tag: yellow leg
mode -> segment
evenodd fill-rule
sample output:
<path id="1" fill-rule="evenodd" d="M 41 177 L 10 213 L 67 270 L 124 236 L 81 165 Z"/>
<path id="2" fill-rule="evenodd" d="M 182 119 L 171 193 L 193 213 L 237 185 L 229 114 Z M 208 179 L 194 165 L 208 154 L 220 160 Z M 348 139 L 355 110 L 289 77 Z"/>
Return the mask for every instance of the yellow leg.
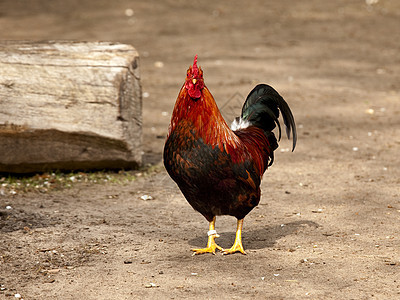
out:
<path id="1" fill-rule="evenodd" d="M 228 254 L 232 254 L 236 252 L 241 252 L 242 254 L 246 254 L 242 245 L 241 233 L 242 231 L 243 223 L 244 219 L 240 219 L 242 220 L 238 220 L 237 224 L 237 228 L 235 240 L 233 245 L 230 249 L 224 250 L 221 252 L 225 255 Z"/>
<path id="2" fill-rule="evenodd" d="M 194 251 L 193 255 L 199 254 L 210 253 L 215 254 L 215 250 L 217 249 L 221 251 L 223 250 L 221 247 L 216 244 L 215 239 L 215 238 L 219 237 L 219 235 L 215 233 L 210 235 L 209 234 L 207 246 L 206 248 L 192 249 L 192 251 Z M 215 223 L 216 217 L 214 217 L 212 221 L 209 224 L 209 232 L 214 231 L 215 231 Z"/>

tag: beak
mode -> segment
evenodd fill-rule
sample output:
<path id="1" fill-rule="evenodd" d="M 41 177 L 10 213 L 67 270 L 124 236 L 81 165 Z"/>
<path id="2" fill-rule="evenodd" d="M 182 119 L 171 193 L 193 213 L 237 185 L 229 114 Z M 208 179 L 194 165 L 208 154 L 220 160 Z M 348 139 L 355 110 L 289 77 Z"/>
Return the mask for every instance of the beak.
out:
<path id="1" fill-rule="evenodd" d="M 195 85 L 197 81 L 197 79 L 193 78 L 192 81 L 193 84 Z"/>

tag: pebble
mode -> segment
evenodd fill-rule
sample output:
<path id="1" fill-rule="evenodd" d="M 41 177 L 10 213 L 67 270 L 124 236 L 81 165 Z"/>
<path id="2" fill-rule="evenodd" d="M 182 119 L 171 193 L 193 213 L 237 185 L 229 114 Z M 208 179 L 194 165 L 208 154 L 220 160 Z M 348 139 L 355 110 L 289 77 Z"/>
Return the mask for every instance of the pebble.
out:
<path id="1" fill-rule="evenodd" d="M 142 195 L 140 198 L 145 201 L 152 200 L 153 199 L 152 196 L 148 195 Z"/>
<path id="2" fill-rule="evenodd" d="M 366 4 L 369 5 L 373 5 L 378 3 L 380 1 L 378 0 L 365 0 Z"/>
<path id="3" fill-rule="evenodd" d="M 156 61 L 154 64 L 155 67 L 158 68 L 163 68 L 164 67 L 164 63 L 160 61 Z"/>
<path id="4" fill-rule="evenodd" d="M 374 109 L 370 108 L 366 110 L 365 113 L 373 115 L 371 114 L 374 114 L 375 110 L 374 112 Z"/>
<path id="5" fill-rule="evenodd" d="M 51 274 L 55 274 L 60 272 L 60 269 L 50 269 L 52 270 L 48 270 L 47 273 Z"/>
<path id="6" fill-rule="evenodd" d="M 134 13 L 133 9 L 129 8 L 125 10 L 125 14 L 127 17 L 131 17 L 135 14 Z"/>

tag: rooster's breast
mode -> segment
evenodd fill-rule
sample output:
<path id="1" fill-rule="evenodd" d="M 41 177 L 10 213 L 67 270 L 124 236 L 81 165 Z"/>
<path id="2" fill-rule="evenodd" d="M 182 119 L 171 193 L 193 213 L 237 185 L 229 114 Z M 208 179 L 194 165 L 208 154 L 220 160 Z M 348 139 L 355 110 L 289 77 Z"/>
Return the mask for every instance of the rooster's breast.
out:
<path id="1" fill-rule="evenodd" d="M 219 147 L 215 145 L 206 144 L 202 138 L 198 136 L 193 128 L 179 128 L 170 133 L 164 148 L 164 164 L 168 173 L 178 186 L 191 206 L 205 216 L 210 222 L 215 215 L 231 215 L 241 219 L 246 215 L 259 203 L 260 195 L 260 177 L 256 172 L 253 162 L 248 159 L 241 162 L 233 162 L 230 154 L 225 151 L 225 147 Z"/>

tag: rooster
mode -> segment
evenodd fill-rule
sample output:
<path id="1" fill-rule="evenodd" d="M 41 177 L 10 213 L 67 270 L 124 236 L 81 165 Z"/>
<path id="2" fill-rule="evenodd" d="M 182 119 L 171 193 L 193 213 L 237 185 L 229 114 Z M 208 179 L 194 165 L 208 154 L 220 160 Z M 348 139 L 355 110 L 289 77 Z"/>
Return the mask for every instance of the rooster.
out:
<path id="1" fill-rule="evenodd" d="M 287 103 L 271 86 L 264 84 L 259 84 L 249 93 L 242 109 L 241 116 L 236 118 L 230 128 L 223 118 L 213 97 L 204 82 L 202 69 L 197 66 L 197 54 L 192 65 L 188 69 L 185 82 L 180 91 L 174 108 L 164 149 L 163 157 L 165 168 L 171 177 L 176 183 L 191 206 L 205 217 L 209 223 L 208 242 L 206 248 L 192 249 L 193 255 L 207 253 L 215 254 L 216 248 L 224 254 L 231 254 L 237 252 L 245 254 L 241 237 L 244 217 L 259 204 L 261 192 L 260 187 L 261 180 L 265 170 L 274 162 L 274 152 L 278 147 L 278 142 L 281 137 L 281 127 L 278 119 L 281 112 L 286 128 L 286 133 L 289 139 L 292 132 L 293 141 L 292 152 L 295 148 L 297 137 L 295 123 L 292 113 Z M 215 243 L 215 238 L 219 237 L 215 229 L 216 215 L 230 215 L 237 218 L 237 227 L 235 240 L 233 246 L 229 249 L 224 249 Z M 277 140 L 272 130 L 278 125 L 279 135 Z"/>

